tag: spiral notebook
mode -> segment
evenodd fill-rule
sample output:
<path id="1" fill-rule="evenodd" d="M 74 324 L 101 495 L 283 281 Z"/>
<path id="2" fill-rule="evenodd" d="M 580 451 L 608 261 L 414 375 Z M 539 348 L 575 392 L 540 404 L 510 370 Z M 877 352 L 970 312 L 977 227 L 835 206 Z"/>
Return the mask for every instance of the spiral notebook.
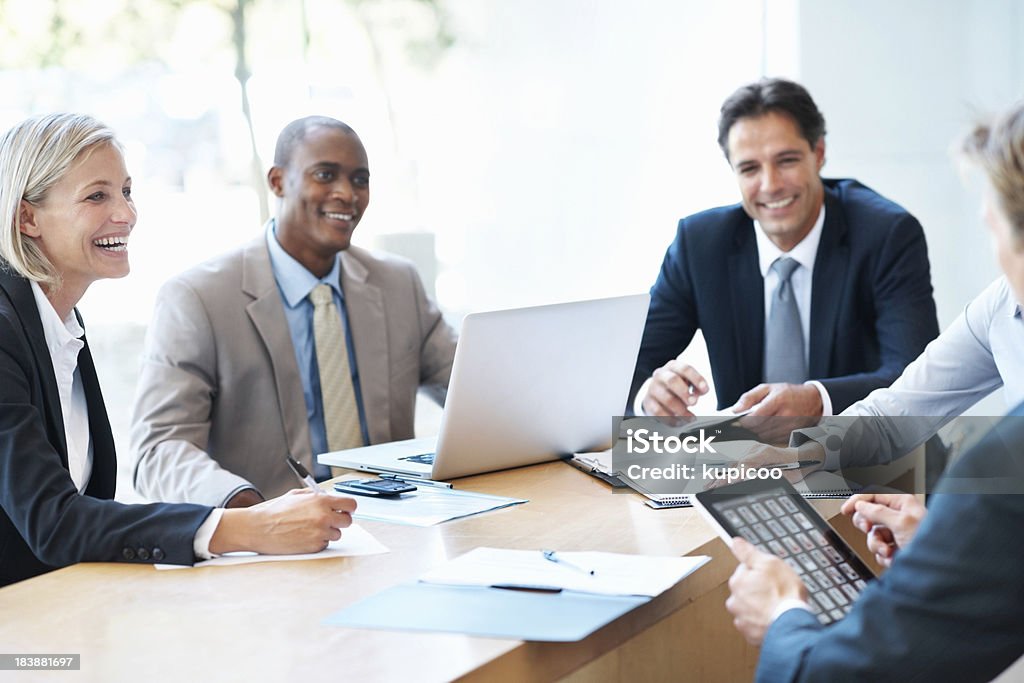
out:
<path id="1" fill-rule="evenodd" d="M 813 473 L 801 481 L 796 483 L 794 487 L 803 498 L 811 500 L 816 499 L 844 499 L 860 491 L 863 487 L 840 476 L 833 473 L 819 471 Z M 666 509 L 692 506 L 692 494 L 658 494 L 646 490 L 636 482 L 620 474 L 621 480 L 648 499 L 645 504 L 653 509 Z"/>

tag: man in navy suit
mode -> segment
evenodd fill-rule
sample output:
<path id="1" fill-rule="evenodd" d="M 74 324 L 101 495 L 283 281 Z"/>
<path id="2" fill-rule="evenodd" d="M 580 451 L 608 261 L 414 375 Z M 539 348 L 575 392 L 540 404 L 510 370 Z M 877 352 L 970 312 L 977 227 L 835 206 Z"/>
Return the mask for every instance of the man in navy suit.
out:
<path id="1" fill-rule="evenodd" d="M 732 551 L 740 563 L 729 582 L 732 594 L 726 603 L 736 626 L 750 643 L 762 645 L 757 675 L 758 681 L 835 680 L 849 681 L 918 680 L 988 681 L 1024 654 L 1024 546 L 1018 538 L 1024 518 L 1024 402 L 946 472 L 926 511 L 907 495 L 859 494 L 844 503 L 843 509 L 868 536 L 868 546 L 882 564 L 892 567 L 863 591 L 845 618 L 825 629 L 808 610 L 807 593 L 798 575 L 778 557 L 760 551 L 739 537 L 732 540 Z M 1024 101 L 992 125 L 979 125 L 965 141 L 965 151 L 986 173 L 985 214 L 999 263 L 1017 305 L 1012 315 L 998 313 L 1019 332 L 1024 291 Z M 1005 383 L 1020 367 L 1004 357 L 995 365 Z M 994 345 L 1007 346 L 1012 337 L 1004 334 Z"/>
<path id="2" fill-rule="evenodd" d="M 681 220 L 654 287 L 631 393 L 635 410 L 651 415 L 688 415 L 699 396 L 709 391 L 707 380 L 677 357 L 700 328 L 707 343 L 719 407 L 753 408 L 753 415 L 819 416 L 838 413 L 876 388 L 888 386 L 938 333 L 924 233 L 918 221 L 901 207 L 854 180 L 824 180 L 819 174 L 825 160 L 825 121 L 807 91 L 795 82 L 766 79 L 739 89 L 722 104 L 718 141 L 736 176 L 743 203 L 702 212 Z"/>

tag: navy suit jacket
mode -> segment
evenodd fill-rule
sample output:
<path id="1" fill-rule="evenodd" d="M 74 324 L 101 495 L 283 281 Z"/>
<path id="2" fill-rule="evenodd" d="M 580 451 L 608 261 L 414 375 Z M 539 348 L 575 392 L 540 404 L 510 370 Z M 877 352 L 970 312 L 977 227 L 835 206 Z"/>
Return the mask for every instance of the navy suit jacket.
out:
<path id="1" fill-rule="evenodd" d="M 125 505 L 114 502 L 116 463 L 113 438 L 88 344 L 79 353 L 78 366 L 86 398 L 93 455 L 92 473 L 85 494 L 80 496 L 69 474 L 64 426 L 57 385 L 38 311 L 28 280 L 12 274 L 0 260 L 0 586 L 81 561 L 124 561 L 193 564 L 193 538 L 212 508 L 193 505 Z"/>
<path id="2" fill-rule="evenodd" d="M 1024 653 L 1024 545 L 1020 538 L 1024 512 L 1024 404 L 999 424 L 947 472 L 912 543 L 900 551 L 889 571 L 866 588 L 844 620 L 823 628 L 814 616 L 800 608 L 787 611 L 768 629 L 762 648 L 756 680 L 775 683 L 789 681 L 989 681 Z"/>
<path id="3" fill-rule="evenodd" d="M 877 388 L 888 386 L 938 333 L 925 239 L 920 223 L 903 209 L 855 180 L 824 180 L 825 220 L 812 276 L 808 378 L 821 381 L 829 395 L 836 414 Z M 754 223 L 739 204 L 705 211 L 680 220 L 675 242 L 669 247 L 652 295 L 629 402 L 652 372 L 685 350 L 697 329 L 702 329 L 707 345 L 720 409 L 733 404 L 741 394 L 762 382 L 765 317 L 763 279 L 760 273 Z"/>

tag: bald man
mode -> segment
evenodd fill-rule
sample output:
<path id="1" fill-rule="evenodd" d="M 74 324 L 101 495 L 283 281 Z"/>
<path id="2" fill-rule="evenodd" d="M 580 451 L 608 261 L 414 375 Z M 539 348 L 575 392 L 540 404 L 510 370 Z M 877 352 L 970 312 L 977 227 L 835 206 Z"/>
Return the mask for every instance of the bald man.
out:
<path id="1" fill-rule="evenodd" d="M 339 431 L 349 433 L 348 447 L 412 438 L 416 395 L 420 386 L 443 405 L 457 338 L 429 297 L 410 262 L 350 245 L 353 232 L 368 207 L 370 171 L 365 150 L 357 134 L 345 123 L 326 117 L 307 117 L 290 123 L 279 136 L 267 183 L 278 200 L 278 212 L 253 242 L 174 277 L 161 289 L 147 336 L 132 431 L 135 490 L 150 499 L 246 507 L 297 485 L 284 459 L 289 454 L 324 479 L 329 473 L 312 462 L 315 454 L 337 449 Z M 323 313 L 334 328 L 317 327 Z M 339 394 L 349 397 L 338 408 Z"/>

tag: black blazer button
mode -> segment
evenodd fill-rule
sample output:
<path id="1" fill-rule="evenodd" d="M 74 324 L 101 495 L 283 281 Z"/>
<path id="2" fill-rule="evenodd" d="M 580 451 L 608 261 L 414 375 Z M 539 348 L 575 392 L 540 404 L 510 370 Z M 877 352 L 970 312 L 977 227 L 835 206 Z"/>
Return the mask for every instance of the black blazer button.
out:
<path id="1" fill-rule="evenodd" d="M 137 556 L 139 560 L 144 561 L 148 561 L 150 558 L 150 553 L 145 547 L 140 547 L 137 552 Z"/>
<path id="2" fill-rule="evenodd" d="M 158 561 L 165 559 L 165 553 L 161 548 L 157 547 L 152 550 L 152 559 Z"/>
<path id="3" fill-rule="evenodd" d="M 130 561 L 135 559 L 135 553 L 133 549 L 129 547 L 125 547 L 122 551 L 122 556 L 125 561 Z"/>

